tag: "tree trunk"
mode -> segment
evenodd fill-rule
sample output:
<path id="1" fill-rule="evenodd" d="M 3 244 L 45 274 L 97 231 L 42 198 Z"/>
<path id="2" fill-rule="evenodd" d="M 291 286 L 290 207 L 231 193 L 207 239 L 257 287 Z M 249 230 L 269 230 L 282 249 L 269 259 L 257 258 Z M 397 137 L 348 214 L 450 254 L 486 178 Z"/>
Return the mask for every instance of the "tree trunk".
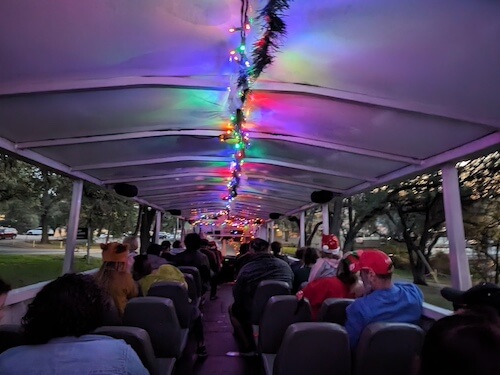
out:
<path id="1" fill-rule="evenodd" d="M 428 285 L 425 278 L 425 272 L 426 268 L 424 263 L 421 258 L 417 256 L 416 264 L 413 268 L 412 266 L 413 283 L 419 285 Z"/>
<path id="2" fill-rule="evenodd" d="M 349 252 L 354 250 L 355 235 L 358 233 L 353 230 L 350 230 L 346 235 L 343 250 L 344 253 Z"/>
<path id="3" fill-rule="evenodd" d="M 41 243 L 46 244 L 50 243 L 49 242 L 48 231 L 48 216 L 46 212 L 44 211 L 41 215 L 41 222 L 42 232 Z"/>
<path id="4" fill-rule="evenodd" d="M 329 228 L 330 229 L 330 233 L 336 235 L 339 239 L 340 237 L 340 230 L 342 222 L 342 218 L 343 198 L 341 197 L 335 197 L 333 201 L 333 204 L 331 208 Z"/>
<path id="5" fill-rule="evenodd" d="M 307 246 L 311 246 L 312 240 L 316 232 L 320 225 L 322 225 L 322 222 L 318 222 L 314 227 L 312 231 L 312 232 L 309 237 L 306 237 L 305 245 Z"/>

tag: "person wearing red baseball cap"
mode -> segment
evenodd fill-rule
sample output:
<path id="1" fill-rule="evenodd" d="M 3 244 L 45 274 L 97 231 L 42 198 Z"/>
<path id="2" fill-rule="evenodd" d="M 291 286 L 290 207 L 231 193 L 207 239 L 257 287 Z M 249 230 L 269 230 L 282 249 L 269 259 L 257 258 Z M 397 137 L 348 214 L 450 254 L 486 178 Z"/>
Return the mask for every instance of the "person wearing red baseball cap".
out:
<path id="1" fill-rule="evenodd" d="M 356 348 L 363 329 L 370 323 L 379 322 L 396 322 L 417 324 L 422 314 L 423 294 L 416 285 L 408 283 L 392 283 L 392 276 L 394 268 L 391 258 L 382 251 L 374 249 L 367 249 L 352 252 L 347 254 L 358 259 L 358 262 L 351 262 L 352 272 L 359 272 L 367 294 L 363 297 L 357 299 L 346 309 L 347 317 L 345 327 L 348 333 L 350 344 L 352 349 Z"/>

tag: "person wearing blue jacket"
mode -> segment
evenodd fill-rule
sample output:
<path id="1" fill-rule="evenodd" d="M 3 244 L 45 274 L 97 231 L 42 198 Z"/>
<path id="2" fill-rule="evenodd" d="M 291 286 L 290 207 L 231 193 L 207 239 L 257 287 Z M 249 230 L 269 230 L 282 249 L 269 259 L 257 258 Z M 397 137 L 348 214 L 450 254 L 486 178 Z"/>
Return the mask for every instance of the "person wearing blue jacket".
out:
<path id="1" fill-rule="evenodd" d="M 346 309 L 347 320 L 345 325 L 349 338 L 351 349 L 356 348 L 363 330 L 368 324 L 376 322 L 396 322 L 417 324 L 422 314 L 423 304 L 423 295 L 421 291 L 416 285 L 408 283 L 393 283 L 392 276 L 394 266 L 389 256 L 380 250 L 359 250 L 351 253 L 360 260 L 352 264 L 353 272 L 360 271 L 360 275 L 366 290 L 365 296 L 357 299 Z"/>

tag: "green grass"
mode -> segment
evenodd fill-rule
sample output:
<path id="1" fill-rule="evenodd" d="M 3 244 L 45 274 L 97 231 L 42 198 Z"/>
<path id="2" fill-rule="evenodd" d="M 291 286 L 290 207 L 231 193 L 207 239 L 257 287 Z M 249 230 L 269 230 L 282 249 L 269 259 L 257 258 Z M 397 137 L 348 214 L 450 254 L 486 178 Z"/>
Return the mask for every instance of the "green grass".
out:
<path id="1" fill-rule="evenodd" d="M 297 249 L 296 247 L 282 247 L 282 252 L 287 255 L 294 257 Z"/>
<path id="2" fill-rule="evenodd" d="M 0 255 L 0 277 L 10 284 L 13 288 L 17 288 L 35 283 L 54 279 L 61 275 L 64 257 L 61 255 Z M 101 264 L 101 258 L 90 258 L 90 264 L 87 264 L 87 260 L 80 257 L 75 257 L 75 271 L 79 272 L 99 267 Z"/>

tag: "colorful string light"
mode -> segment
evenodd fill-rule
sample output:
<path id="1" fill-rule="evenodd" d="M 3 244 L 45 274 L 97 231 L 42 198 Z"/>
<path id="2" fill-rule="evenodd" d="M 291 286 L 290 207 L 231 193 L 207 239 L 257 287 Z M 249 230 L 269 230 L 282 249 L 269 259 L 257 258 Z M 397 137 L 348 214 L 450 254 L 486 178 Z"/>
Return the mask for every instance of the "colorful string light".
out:
<path id="1" fill-rule="evenodd" d="M 250 62 L 247 56 L 247 32 L 251 30 L 251 21 L 248 16 L 249 0 L 241 0 L 241 9 L 240 26 L 229 28 L 230 33 L 240 32 L 240 45 L 229 52 L 229 60 L 237 64 L 238 68 L 238 77 L 233 88 L 229 88 L 229 99 L 231 118 L 226 132 L 220 135 L 219 140 L 234 146 L 234 151 L 229 169 L 230 174 L 227 185 L 228 193 L 222 197 L 226 204 L 228 214 L 231 209 L 231 201 L 238 196 L 238 189 L 241 179 L 242 167 L 246 155 L 246 151 L 250 144 L 248 133 L 244 130 L 245 118 L 243 110 L 245 103 L 251 92 L 251 84 L 257 79 L 267 66 L 273 62 L 274 54 L 279 50 L 280 40 L 286 33 L 286 25 L 282 18 L 284 11 L 289 8 L 289 0 L 270 0 L 265 7 L 260 10 L 256 18 L 262 25 L 262 35 L 254 45 L 251 54 L 253 63 Z"/>

